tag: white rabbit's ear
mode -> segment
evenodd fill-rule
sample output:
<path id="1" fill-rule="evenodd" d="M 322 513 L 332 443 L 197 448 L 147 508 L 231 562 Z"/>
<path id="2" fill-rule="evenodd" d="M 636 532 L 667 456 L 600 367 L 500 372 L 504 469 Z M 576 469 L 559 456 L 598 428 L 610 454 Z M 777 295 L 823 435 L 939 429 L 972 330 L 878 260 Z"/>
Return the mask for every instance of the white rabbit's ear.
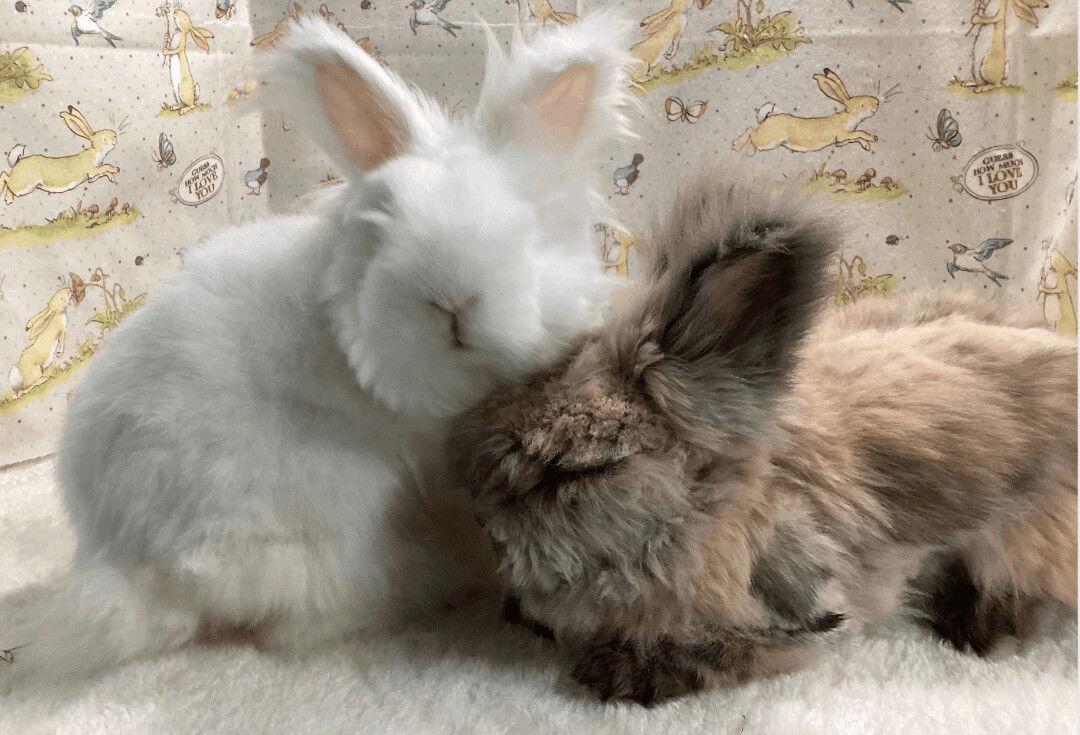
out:
<path id="1" fill-rule="evenodd" d="M 308 135 L 334 159 L 351 161 L 357 173 L 372 169 L 401 154 L 415 141 L 431 138 L 441 114 L 432 105 L 415 94 L 398 78 L 379 64 L 343 33 L 319 19 L 304 18 L 295 22 L 291 33 L 263 66 L 260 76 L 269 84 L 258 94 L 266 109 L 284 113 L 287 120 Z"/>
<path id="2" fill-rule="evenodd" d="M 493 33 L 488 29 L 488 58 L 484 83 L 475 114 L 480 131 L 498 144 L 516 144 L 548 150 L 568 150 L 584 146 L 594 146 L 619 135 L 629 135 L 624 110 L 631 102 L 627 70 L 630 59 L 627 52 L 629 24 L 617 16 L 601 12 L 573 24 L 541 31 L 528 42 L 516 35 L 509 58 L 505 57 Z"/>

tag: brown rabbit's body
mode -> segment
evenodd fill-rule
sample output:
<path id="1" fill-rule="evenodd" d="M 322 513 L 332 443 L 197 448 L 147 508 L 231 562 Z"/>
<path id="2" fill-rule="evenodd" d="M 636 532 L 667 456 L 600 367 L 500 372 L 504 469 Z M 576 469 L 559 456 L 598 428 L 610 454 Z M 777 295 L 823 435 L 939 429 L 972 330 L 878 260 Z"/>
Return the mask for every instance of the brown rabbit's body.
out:
<path id="1" fill-rule="evenodd" d="M 788 444 L 772 451 L 768 484 L 797 503 L 807 503 L 811 518 L 841 552 L 831 566 L 839 570 L 847 557 L 849 580 L 840 578 L 844 604 L 836 611 L 854 619 L 870 620 L 896 611 L 907 581 L 930 552 L 945 549 L 963 558 L 978 586 L 990 595 L 1010 596 L 1014 592 L 1076 604 L 1076 343 L 1032 324 L 1021 326 L 978 304 L 958 299 L 892 300 L 865 299 L 825 319 L 810 335 L 796 376 L 792 416 L 780 423 Z"/>
<path id="2" fill-rule="evenodd" d="M 463 424 L 462 440 L 477 500 L 477 511 L 502 559 L 501 572 L 524 612 L 582 651 L 574 676 L 600 693 L 647 703 L 703 687 L 783 671 L 802 664 L 808 642 L 843 623 L 908 611 L 959 647 L 985 653 L 1005 634 L 1022 635 L 1039 603 L 1050 598 L 1076 605 L 1076 344 L 1071 339 L 1012 320 L 984 304 L 959 298 L 869 299 L 821 317 L 818 308 L 827 286 L 828 230 L 774 192 L 736 192 L 711 175 L 680 196 L 670 220 L 655 238 L 652 278 L 637 301 L 626 301 L 605 332 L 582 343 L 559 367 L 494 397 Z"/>

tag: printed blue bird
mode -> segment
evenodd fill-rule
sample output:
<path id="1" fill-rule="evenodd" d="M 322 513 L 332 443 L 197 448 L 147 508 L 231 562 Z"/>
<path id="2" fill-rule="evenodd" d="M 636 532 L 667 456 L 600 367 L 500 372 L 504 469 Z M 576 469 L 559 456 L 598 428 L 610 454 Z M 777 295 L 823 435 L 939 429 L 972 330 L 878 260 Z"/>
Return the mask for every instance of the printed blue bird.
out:
<path id="1" fill-rule="evenodd" d="M 638 167 L 644 160 L 644 156 L 639 153 L 635 153 L 630 164 L 622 167 L 616 168 L 613 174 L 613 182 L 617 189 L 617 193 L 623 195 L 629 194 L 629 187 L 636 181 L 640 174 Z"/>
<path id="2" fill-rule="evenodd" d="M 414 11 L 409 21 L 412 32 L 417 35 L 417 28 L 422 25 L 437 25 L 456 37 L 455 30 L 460 30 L 461 26 L 442 19 L 437 15 L 446 8 L 450 0 L 434 0 L 430 3 L 425 0 L 414 0 L 406 6 Z"/>
<path id="3" fill-rule="evenodd" d="M 249 171 L 245 173 L 244 178 L 245 185 L 252 191 L 248 192 L 255 195 L 261 194 L 261 187 L 266 181 L 268 177 L 268 168 L 271 162 L 266 158 L 261 158 L 258 168 Z"/>
<path id="4" fill-rule="evenodd" d="M 236 0 L 217 0 L 215 7 L 215 18 L 219 19 L 223 18 L 227 20 L 231 18 L 236 11 Z"/>
<path id="5" fill-rule="evenodd" d="M 979 248 L 974 250 L 958 243 L 947 246 L 953 254 L 953 259 L 946 263 L 948 274 L 955 279 L 955 272 L 962 271 L 983 274 L 1000 287 L 1000 280 L 1007 280 L 1009 277 L 988 268 L 985 263 L 994 252 L 1011 244 L 1014 240 L 1001 238 L 991 238 L 984 241 Z"/>
<path id="6" fill-rule="evenodd" d="M 70 6 L 67 11 L 73 16 L 74 22 L 71 28 L 71 34 L 77 45 L 79 45 L 79 36 L 96 34 L 101 35 L 111 47 L 116 48 L 115 42 L 123 39 L 98 26 L 101 21 L 105 10 L 111 8 L 118 0 L 96 0 L 88 11 L 77 5 Z"/>

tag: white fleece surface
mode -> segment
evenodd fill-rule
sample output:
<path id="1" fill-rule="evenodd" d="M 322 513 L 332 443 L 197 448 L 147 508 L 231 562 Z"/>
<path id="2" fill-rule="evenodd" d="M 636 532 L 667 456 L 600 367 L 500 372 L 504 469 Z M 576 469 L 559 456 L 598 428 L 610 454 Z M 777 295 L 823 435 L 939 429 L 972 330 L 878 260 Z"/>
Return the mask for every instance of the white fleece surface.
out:
<path id="1" fill-rule="evenodd" d="M 647 710 L 627 704 L 598 704 L 583 696 L 567 677 L 568 665 L 550 644 L 502 623 L 490 602 L 461 609 L 436 620 L 418 621 L 398 633 L 354 640 L 303 660 L 285 661 L 240 645 L 197 647 L 128 665 L 63 692 L 47 694 L 24 690 L 0 699 L 0 733 L 151 733 L 155 735 L 205 733 L 500 733 L 609 733 L 621 735 L 683 733 L 810 735 L 921 733 L 1059 735 L 1077 732 L 1076 624 L 1067 613 L 1052 618 L 1024 651 L 987 661 L 953 652 L 905 622 L 842 635 L 808 671 L 731 690 L 713 691 Z M 75 546 L 53 483 L 51 461 L 0 472 L 0 595 L 53 574 L 67 563 Z"/>

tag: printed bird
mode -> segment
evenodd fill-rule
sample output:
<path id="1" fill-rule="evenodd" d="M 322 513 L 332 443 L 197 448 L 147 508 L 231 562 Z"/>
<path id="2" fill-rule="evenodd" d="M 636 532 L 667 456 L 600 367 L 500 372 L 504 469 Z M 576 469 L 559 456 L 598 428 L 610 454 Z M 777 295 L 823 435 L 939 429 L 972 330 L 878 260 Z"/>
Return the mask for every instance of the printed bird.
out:
<path id="1" fill-rule="evenodd" d="M 118 0 L 95 0 L 93 4 L 88 11 L 77 5 L 70 6 L 67 11 L 73 16 L 74 22 L 71 28 L 71 34 L 77 45 L 79 45 L 79 36 L 97 34 L 101 35 L 111 47 L 116 48 L 114 41 L 122 40 L 121 38 L 100 27 L 98 23 L 102 20 L 103 13 L 115 4 Z"/>
<path id="2" fill-rule="evenodd" d="M 947 262 L 947 270 L 951 277 L 955 279 L 955 272 L 962 271 L 983 274 L 1000 287 L 1000 279 L 1008 280 L 1007 276 L 989 269 L 985 264 L 994 252 L 1011 244 L 1014 240 L 999 238 L 991 238 L 984 241 L 976 251 L 962 244 L 957 243 L 947 246 L 953 254 L 953 259 Z"/>
<path id="3" fill-rule="evenodd" d="M 219 19 L 223 18 L 227 20 L 232 18 L 236 11 L 235 0 L 217 0 L 215 7 L 215 18 Z"/>
<path id="4" fill-rule="evenodd" d="M 623 195 L 629 194 L 629 187 L 636 181 L 640 174 L 638 167 L 644 160 L 644 156 L 639 153 L 635 153 L 630 164 L 616 169 L 613 174 L 613 182 L 617 188 L 617 193 Z"/>
<path id="5" fill-rule="evenodd" d="M 413 33 L 417 35 L 417 28 L 421 25 L 437 25 L 456 37 L 455 30 L 460 30 L 461 26 L 454 24 L 439 17 L 438 14 L 446 8 L 450 0 L 434 0 L 430 3 L 425 0 L 414 0 L 406 6 L 412 9 L 413 13 L 408 22 Z"/>
<path id="6" fill-rule="evenodd" d="M 261 187 L 266 181 L 268 177 L 268 168 L 271 162 L 266 158 L 261 158 L 258 168 L 249 171 L 245 173 L 244 178 L 245 185 L 251 190 L 250 193 L 258 196 L 261 192 Z"/>

